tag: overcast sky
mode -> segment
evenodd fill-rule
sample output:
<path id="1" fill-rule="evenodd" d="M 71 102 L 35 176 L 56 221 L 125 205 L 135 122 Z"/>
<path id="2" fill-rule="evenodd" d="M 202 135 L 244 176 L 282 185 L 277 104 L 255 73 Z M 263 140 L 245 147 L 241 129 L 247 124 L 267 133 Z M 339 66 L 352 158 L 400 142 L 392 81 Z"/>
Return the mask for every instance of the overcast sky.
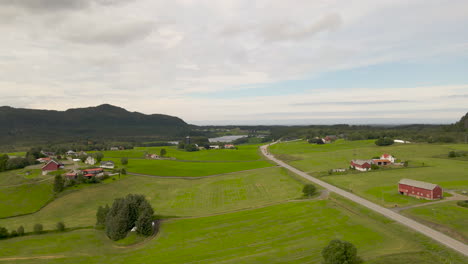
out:
<path id="1" fill-rule="evenodd" d="M 0 105 L 28 108 L 61 110 L 109 103 L 134 111 L 175 115 L 192 124 L 307 124 L 360 123 L 449 123 L 457 120 L 468 111 L 468 1 L 394 0 L 335 1 L 331 0 L 228 1 L 220 0 L 203 1 L 111 0 L 0 0 Z"/>

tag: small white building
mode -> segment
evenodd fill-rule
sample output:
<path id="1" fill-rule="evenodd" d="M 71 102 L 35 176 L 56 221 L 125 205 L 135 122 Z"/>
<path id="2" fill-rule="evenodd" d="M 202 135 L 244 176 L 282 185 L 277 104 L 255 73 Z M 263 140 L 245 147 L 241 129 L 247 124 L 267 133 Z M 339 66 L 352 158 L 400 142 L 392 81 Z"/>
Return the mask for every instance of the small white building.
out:
<path id="1" fill-rule="evenodd" d="M 85 164 L 91 165 L 95 165 L 96 163 L 96 161 L 94 157 L 90 156 L 89 155 L 85 161 Z"/>
<path id="2" fill-rule="evenodd" d="M 102 168 L 113 169 L 115 167 L 115 163 L 112 161 L 102 161 L 100 167 Z"/>
<path id="3" fill-rule="evenodd" d="M 212 149 L 219 149 L 220 148 L 219 145 L 210 145 L 209 148 Z"/>

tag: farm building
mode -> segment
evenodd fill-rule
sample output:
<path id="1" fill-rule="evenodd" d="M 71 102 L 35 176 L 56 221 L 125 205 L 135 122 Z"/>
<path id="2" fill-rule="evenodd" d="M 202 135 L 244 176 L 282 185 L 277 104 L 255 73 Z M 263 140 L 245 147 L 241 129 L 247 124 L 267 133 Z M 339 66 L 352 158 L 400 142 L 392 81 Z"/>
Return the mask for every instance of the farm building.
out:
<path id="1" fill-rule="evenodd" d="M 103 168 L 113 169 L 115 167 L 115 163 L 112 161 L 102 161 L 100 167 Z"/>
<path id="2" fill-rule="evenodd" d="M 350 164 L 351 168 L 353 168 L 360 171 L 367 171 L 371 170 L 371 168 L 372 160 L 352 160 Z"/>
<path id="3" fill-rule="evenodd" d="M 388 154 L 385 154 L 381 155 L 380 159 L 384 160 L 382 159 L 388 160 L 392 163 L 396 162 L 395 161 L 395 159 L 392 155 Z"/>
<path id="4" fill-rule="evenodd" d="M 225 144 L 224 147 L 226 149 L 235 149 L 235 146 L 232 144 Z"/>
<path id="5" fill-rule="evenodd" d="M 41 168 L 43 172 L 54 171 L 64 168 L 64 165 L 61 163 L 55 160 L 50 160 L 48 163 Z"/>
<path id="6" fill-rule="evenodd" d="M 94 158 L 90 156 L 88 156 L 85 161 L 85 164 L 92 165 L 94 165 L 96 162 L 95 158 Z"/>
<path id="7" fill-rule="evenodd" d="M 430 200 L 441 199 L 443 196 L 443 191 L 441 187 L 435 184 L 424 182 L 408 179 L 403 179 L 399 181 L 398 188 L 399 194 Z"/>
<path id="8" fill-rule="evenodd" d="M 41 163 L 46 163 L 52 160 L 50 157 L 45 157 L 43 158 L 38 158 L 37 161 Z"/>
<path id="9" fill-rule="evenodd" d="M 94 168 L 90 169 L 86 169 L 81 172 L 83 172 L 83 176 L 86 177 L 90 177 L 97 176 L 102 173 L 103 173 L 103 169 L 101 168 Z"/>

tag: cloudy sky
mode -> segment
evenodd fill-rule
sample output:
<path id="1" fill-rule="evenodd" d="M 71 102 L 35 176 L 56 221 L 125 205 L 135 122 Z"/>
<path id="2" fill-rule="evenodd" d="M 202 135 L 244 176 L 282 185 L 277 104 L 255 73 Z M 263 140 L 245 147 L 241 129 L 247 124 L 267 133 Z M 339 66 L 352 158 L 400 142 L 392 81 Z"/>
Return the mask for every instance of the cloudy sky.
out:
<path id="1" fill-rule="evenodd" d="M 358 1 L 310 0 L 269 1 L 217 0 L 205 1 L 179 0 L 0 0 L 0 105 L 26 108 L 63 110 L 107 103 L 123 107 L 131 111 L 176 115 L 193 124 L 321 124 L 344 123 L 447 123 L 455 121 L 468 111 L 468 0 L 439 1 L 427 0 L 362 0 Z"/>

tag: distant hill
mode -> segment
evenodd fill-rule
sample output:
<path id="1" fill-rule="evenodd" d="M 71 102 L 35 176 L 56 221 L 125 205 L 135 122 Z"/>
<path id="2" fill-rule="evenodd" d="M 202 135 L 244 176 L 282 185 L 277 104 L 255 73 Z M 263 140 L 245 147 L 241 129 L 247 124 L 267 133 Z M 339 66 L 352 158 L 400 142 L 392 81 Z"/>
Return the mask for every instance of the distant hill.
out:
<path id="1" fill-rule="evenodd" d="M 457 126 L 461 128 L 468 129 L 468 112 L 466 115 L 461 118 L 459 122 L 456 123 Z"/>
<path id="2" fill-rule="evenodd" d="M 0 107 L 0 144 L 14 144 L 17 142 L 35 142 L 64 140 L 75 137 L 84 138 L 105 138 L 151 136 L 171 136 L 184 135 L 190 126 L 181 119 L 177 117 L 159 114 L 148 115 L 136 112 L 130 112 L 122 108 L 106 104 L 95 107 L 69 109 L 65 111 L 40 110 L 16 108 L 6 106 Z"/>

